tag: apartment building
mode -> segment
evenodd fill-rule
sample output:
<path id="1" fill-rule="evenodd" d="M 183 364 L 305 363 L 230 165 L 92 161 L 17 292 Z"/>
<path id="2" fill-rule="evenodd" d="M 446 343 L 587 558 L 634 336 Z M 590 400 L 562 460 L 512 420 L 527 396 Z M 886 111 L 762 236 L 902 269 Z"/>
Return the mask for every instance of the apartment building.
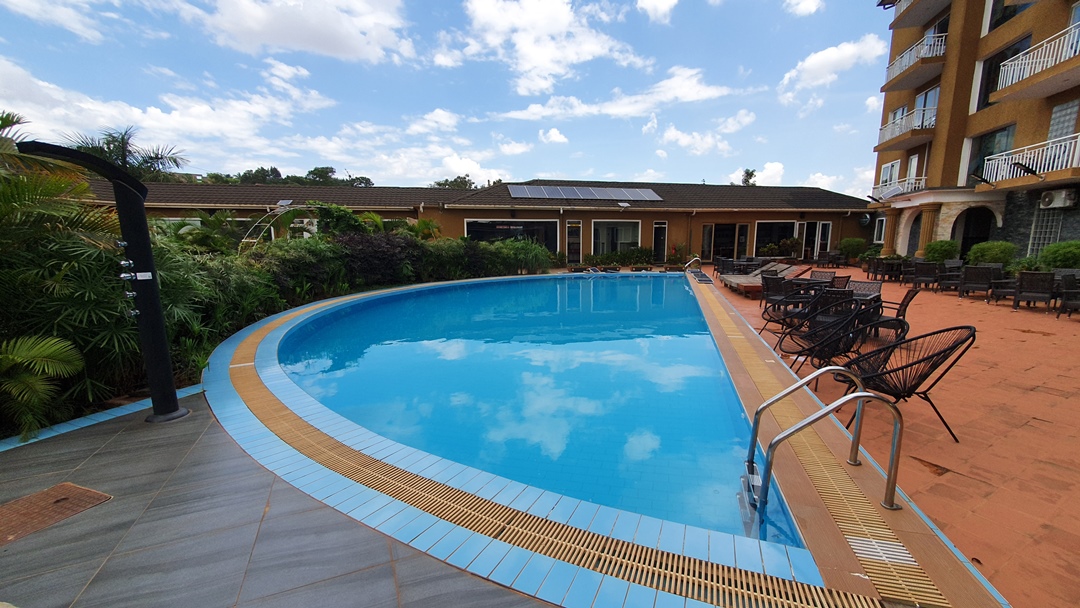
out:
<path id="1" fill-rule="evenodd" d="M 1045 245 L 1062 240 L 1080 239 L 1080 206 L 1076 203 L 1080 181 L 1080 135 L 1077 128 L 1080 93 L 1080 2 L 1061 0 L 1018 2 L 1014 0 L 879 0 L 878 5 L 893 12 L 890 61 L 881 90 L 884 94 L 882 124 L 876 148 L 878 180 L 873 190 L 874 240 L 883 245 L 883 253 L 921 256 L 926 243 L 944 239 L 958 240 L 964 253 L 974 244 L 989 240 L 1007 240 L 1017 244 L 1022 255 L 1036 255 Z"/>

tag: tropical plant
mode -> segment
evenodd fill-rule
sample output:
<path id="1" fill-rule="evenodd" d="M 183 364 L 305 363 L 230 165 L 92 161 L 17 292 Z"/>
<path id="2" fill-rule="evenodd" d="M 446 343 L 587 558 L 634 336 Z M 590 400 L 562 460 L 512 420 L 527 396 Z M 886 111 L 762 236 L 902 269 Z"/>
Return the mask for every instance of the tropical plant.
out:
<path id="1" fill-rule="evenodd" d="M 863 253 L 867 251 L 867 244 L 866 239 L 858 237 L 848 237 L 840 240 L 837 246 L 839 252 L 843 255 L 846 260 L 856 259 Z"/>
<path id="2" fill-rule="evenodd" d="M 1040 252 L 1038 257 L 1040 265 L 1047 269 L 1062 268 L 1080 268 L 1080 240 L 1075 240 L 1071 241 L 1062 241 L 1045 246 Z"/>
<path id="3" fill-rule="evenodd" d="M 993 263 L 1009 264 L 1015 259 L 1018 247 L 1013 243 L 1008 241 L 986 241 L 972 246 L 965 257 L 968 264 Z"/>
<path id="4" fill-rule="evenodd" d="M 73 376 L 83 368 L 83 358 L 73 344 L 60 338 L 37 336 L 25 336 L 0 342 L 0 411 L 3 415 L 2 427 L 12 427 L 19 433 L 21 441 L 26 441 L 54 420 L 63 419 L 52 409 L 57 406 L 61 387 L 57 379 Z"/>
<path id="5" fill-rule="evenodd" d="M 158 146 L 144 147 L 136 145 L 134 141 L 138 131 L 134 126 L 128 126 L 121 129 L 104 129 L 99 136 L 76 134 L 66 136 L 68 143 L 75 149 L 101 158 L 115 165 L 140 181 L 175 181 L 171 170 L 181 169 L 187 162 L 180 151 L 171 146 Z"/>
<path id="6" fill-rule="evenodd" d="M 960 251 L 960 246 L 958 242 L 954 240 L 938 240 L 926 244 L 924 248 L 924 257 L 927 262 L 934 262 L 938 263 L 958 258 Z"/>
<path id="7" fill-rule="evenodd" d="M 802 240 L 794 237 L 781 240 L 778 245 L 780 255 L 787 256 L 801 257 L 803 247 Z"/>

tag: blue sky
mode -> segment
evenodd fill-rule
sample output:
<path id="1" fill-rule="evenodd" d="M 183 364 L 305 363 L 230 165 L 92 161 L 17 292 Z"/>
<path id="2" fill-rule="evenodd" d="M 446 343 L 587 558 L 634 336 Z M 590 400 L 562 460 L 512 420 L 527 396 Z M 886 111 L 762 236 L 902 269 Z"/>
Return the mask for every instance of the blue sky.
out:
<path id="1" fill-rule="evenodd" d="M 559 0 L 0 0 L 0 109 L 19 113 L 29 120 L 23 135 L 61 144 L 65 133 L 95 134 L 104 128 L 137 127 L 139 145 L 176 145 L 189 160 L 188 172 L 235 172 L 273 164 L 285 174 L 304 174 L 315 166 L 334 166 L 339 177 L 365 175 L 381 186 L 420 186 L 467 173 L 479 184 L 490 180 L 521 181 L 535 178 L 726 183 L 739 180 L 743 168 L 756 168 L 760 185 L 813 185 L 864 197 L 874 184 L 874 158 L 892 14 L 865 0 L 646 0 L 573 2 Z"/>

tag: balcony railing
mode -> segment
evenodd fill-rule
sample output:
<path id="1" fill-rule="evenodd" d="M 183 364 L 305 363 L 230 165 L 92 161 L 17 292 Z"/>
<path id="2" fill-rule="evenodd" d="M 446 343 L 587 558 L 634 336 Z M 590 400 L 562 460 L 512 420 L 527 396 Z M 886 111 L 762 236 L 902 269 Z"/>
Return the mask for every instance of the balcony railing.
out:
<path id="1" fill-rule="evenodd" d="M 926 177 L 910 177 L 905 179 L 879 184 L 874 187 L 872 192 L 874 197 L 880 199 L 886 199 L 901 194 L 919 191 L 925 189 Z"/>
<path id="2" fill-rule="evenodd" d="M 935 127 L 936 121 L 936 107 L 929 108 L 919 108 L 905 114 L 882 127 L 879 132 L 879 144 L 883 143 L 911 131 L 919 129 L 931 129 Z"/>
<path id="3" fill-rule="evenodd" d="M 906 10 L 915 0 L 899 0 L 894 7 L 894 19 Z"/>
<path id="4" fill-rule="evenodd" d="M 985 159 L 982 176 L 987 181 L 994 182 L 1022 177 L 1031 173 L 1017 165 L 1022 165 L 1040 175 L 1053 171 L 1080 167 L 1080 133 L 1029 146 L 989 156 Z"/>
<path id="5" fill-rule="evenodd" d="M 886 81 L 887 83 L 920 60 L 926 58 L 944 56 L 945 52 L 947 34 L 938 34 L 927 36 L 911 47 L 895 59 L 887 68 Z"/>
<path id="6" fill-rule="evenodd" d="M 1079 22 L 1030 48 L 1018 55 L 1003 62 L 1000 67 L 997 89 L 1000 90 L 1031 76 L 1061 63 L 1080 54 L 1080 24 Z"/>

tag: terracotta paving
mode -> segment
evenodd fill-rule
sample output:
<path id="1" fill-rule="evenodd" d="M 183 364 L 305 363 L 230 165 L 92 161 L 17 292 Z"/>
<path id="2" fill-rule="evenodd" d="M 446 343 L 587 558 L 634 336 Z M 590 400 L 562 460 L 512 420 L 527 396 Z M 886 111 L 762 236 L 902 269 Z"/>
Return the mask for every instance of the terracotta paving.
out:
<path id="1" fill-rule="evenodd" d="M 930 394 L 961 441 L 955 444 L 929 406 L 918 399 L 900 408 L 906 417 L 899 485 L 1016 608 L 1080 605 L 1080 449 L 1080 316 L 1057 318 L 1042 305 L 1013 312 L 1010 299 L 991 305 L 980 299 L 958 299 L 956 292 L 933 293 L 925 290 L 915 298 L 908 313 L 912 336 L 954 325 L 973 325 L 978 329 L 974 347 Z M 887 462 L 892 430 L 891 417 L 883 410 L 869 409 L 864 428 L 863 445 L 881 465 Z M 719 290 L 756 329 L 762 326 L 759 304 L 719 286 Z M 899 301 L 908 287 L 886 282 L 882 289 L 885 300 Z M 822 384 L 818 392 L 825 403 L 842 394 L 839 384 Z M 853 268 L 838 271 L 859 280 L 865 278 L 863 271 Z"/>

